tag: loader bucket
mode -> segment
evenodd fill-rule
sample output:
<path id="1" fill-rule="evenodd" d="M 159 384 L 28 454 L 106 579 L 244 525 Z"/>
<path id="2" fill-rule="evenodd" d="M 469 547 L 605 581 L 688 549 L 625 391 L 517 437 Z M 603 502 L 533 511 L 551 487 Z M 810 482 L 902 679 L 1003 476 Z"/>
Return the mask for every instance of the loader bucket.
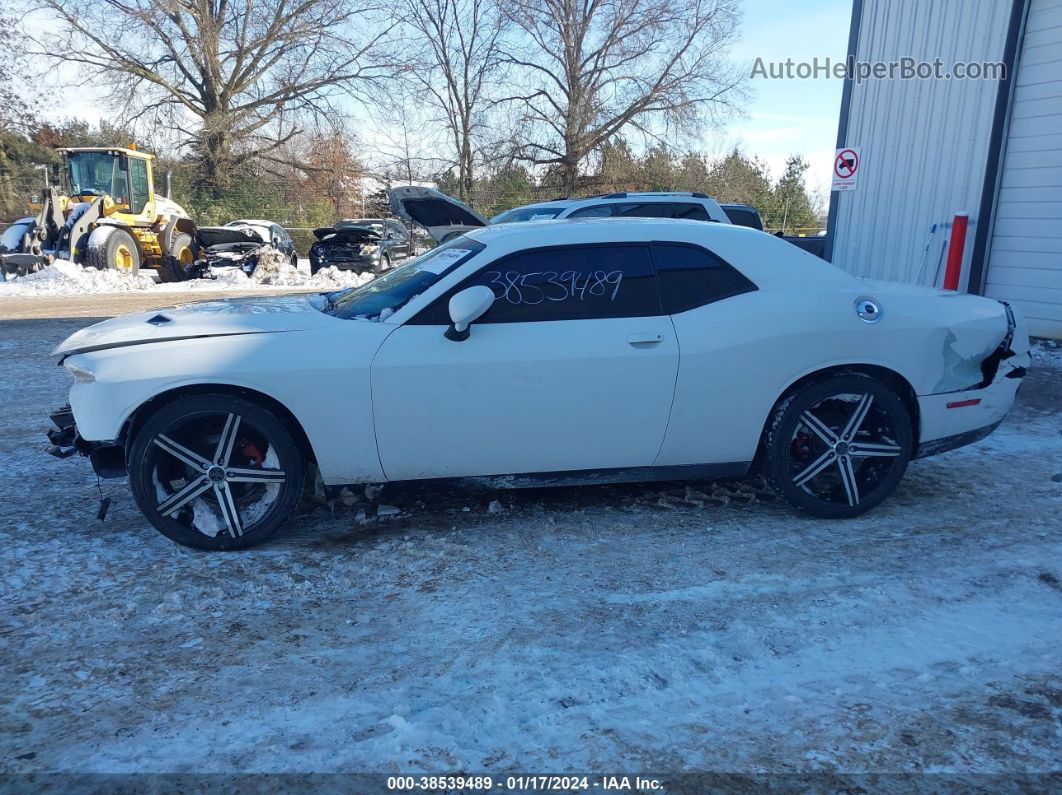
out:
<path id="1" fill-rule="evenodd" d="M 5 279 L 15 276 L 23 276 L 45 267 L 50 264 L 50 258 L 45 255 L 18 253 L 0 254 L 0 270 L 4 275 Z"/>

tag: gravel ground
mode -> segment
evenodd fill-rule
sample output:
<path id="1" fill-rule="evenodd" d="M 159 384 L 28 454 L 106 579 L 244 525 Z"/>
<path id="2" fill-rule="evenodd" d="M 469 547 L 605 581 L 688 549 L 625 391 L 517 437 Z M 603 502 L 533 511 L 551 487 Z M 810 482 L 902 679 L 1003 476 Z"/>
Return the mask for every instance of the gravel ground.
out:
<path id="1" fill-rule="evenodd" d="M 453 493 L 437 488 L 388 486 L 376 500 L 309 506 L 277 541 L 239 554 L 205 554 L 177 547 L 146 525 L 121 482 L 103 482 L 115 502 L 105 523 L 96 521 L 96 482 L 86 461 L 43 456 L 47 410 L 64 402 L 68 376 L 44 355 L 86 319 L 0 321 L 4 418 L 0 431 L 0 565 L 3 569 L 0 678 L 0 772 L 472 771 L 805 773 L 1059 773 L 1062 706 L 1062 361 L 1046 355 L 1024 384 L 1016 411 L 993 436 L 974 446 L 913 464 L 894 498 L 857 521 L 832 522 L 796 517 L 751 482 Z"/>

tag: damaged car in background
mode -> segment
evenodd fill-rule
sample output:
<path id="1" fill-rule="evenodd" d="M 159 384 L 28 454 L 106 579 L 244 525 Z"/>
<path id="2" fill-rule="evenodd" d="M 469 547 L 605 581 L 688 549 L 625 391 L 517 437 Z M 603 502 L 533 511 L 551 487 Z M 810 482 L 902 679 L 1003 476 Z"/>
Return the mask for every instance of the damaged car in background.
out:
<path id="1" fill-rule="evenodd" d="M 266 252 L 275 253 L 280 260 L 288 262 L 293 268 L 297 268 L 298 258 L 294 243 L 285 229 L 278 224 L 267 220 L 233 220 L 223 226 L 199 227 L 196 231 L 196 242 L 198 246 L 198 256 L 182 273 L 184 279 L 213 276 L 218 270 L 236 268 L 250 276 L 257 268 L 261 258 Z"/>
<path id="2" fill-rule="evenodd" d="M 136 505 L 159 531 L 178 543 L 205 549 L 235 549 L 265 540 L 287 522 L 314 472 L 326 487 L 443 478 L 512 487 L 652 480 L 735 478 L 756 471 L 794 508 L 812 516 L 843 520 L 874 508 L 895 490 L 911 460 L 967 445 L 988 435 L 1007 415 L 1030 360 L 1028 335 L 1022 315 L 1001 300 L 857 278 L 773 236 L 735 225 L 673 220 L 615 218 L 496 225 L 466 232 L 360 286 L 338 292 L 213 301 L 113 318 L 76 332 L 53 351 L 73 379 L 68 405 L 54 414 L 53 454 L 82 453 L 102 477 L 128 477 Z"/>
<path id="3" fill-rule="evenodd" d="M 401 222 L 393 219 L 343 219 L 331 227 L 324 227 L 313 230 L 316 241 L 311 247 L 309 253 L 311 273 L 315 274 L 322 268 L 330 267 L 362 273 L 382 273 L 412 254 L 412 243 L 409 234 Z"/>

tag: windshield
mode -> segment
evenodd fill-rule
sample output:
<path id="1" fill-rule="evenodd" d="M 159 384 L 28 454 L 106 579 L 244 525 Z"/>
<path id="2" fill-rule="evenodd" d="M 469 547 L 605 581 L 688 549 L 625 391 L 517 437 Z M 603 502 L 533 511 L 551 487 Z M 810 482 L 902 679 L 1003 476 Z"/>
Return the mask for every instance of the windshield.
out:
<path id="1" fill-rule="evenodd" d="M 434 284 L 446 274 L 485 248 L 483 244 L 462 236 L 432 249 L 362 286 L 329 295 L 325 311 L 344 319 L 385 320 L 410 300 Z"/>
<path id="2" fill-rule="evenodd" d="M 564 207 L 532 207 L 515 208 L 502 213 L 490 219 L 490 224 L 521 222 L 552 219 L 565 209 Z"/>
<path id="3" fill-rule="evenodd" d="M 73 195 L 110 195 L 119 203 L 124 203 L 127 181 L 127 174 L 120 166 L 120 157 L 109 153 L 95 152 L 70 153 L 68 161 L 69 174 Z"/>

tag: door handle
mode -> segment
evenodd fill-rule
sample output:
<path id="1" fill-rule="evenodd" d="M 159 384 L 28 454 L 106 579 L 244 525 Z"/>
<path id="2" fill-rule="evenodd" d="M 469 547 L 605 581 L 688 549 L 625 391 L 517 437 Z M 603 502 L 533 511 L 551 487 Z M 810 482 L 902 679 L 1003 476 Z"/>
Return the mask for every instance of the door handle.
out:
<path id="1" fill-rule="evenodd" d="M 658 344 L 663 341 L 663 335 L 659 333 L 641 333 L 628 335 L 627 340 L 630 345 L 635 346 L 641 346 Z"/>

